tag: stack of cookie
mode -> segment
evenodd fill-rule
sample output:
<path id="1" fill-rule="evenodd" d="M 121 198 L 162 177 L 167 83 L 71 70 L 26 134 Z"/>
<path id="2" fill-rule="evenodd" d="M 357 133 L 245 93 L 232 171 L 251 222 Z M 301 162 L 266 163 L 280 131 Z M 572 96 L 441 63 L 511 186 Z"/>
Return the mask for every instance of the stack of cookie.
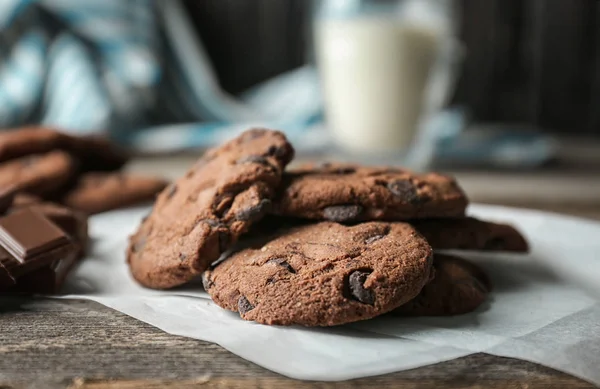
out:
<path id="1" fill-rule="evenodd" d="M 126 175 L 119 171 L 128 160 L 127 155 L 116 146 L 104 138 L 72 136 L 52 129 L 39 127 L 30 127 L 0 133 L 0 217 L 14 219 L 16 215 L 32 213 L 42 217 L 41 225 L 45 225 L 46 220 L 60 229 L 71 241 L 73 250 L 69 251 L 69 260 L 52 258 L 52 264 L 45 260 L 26 261 L 18 266 L 19 260 L 14 256 L 4 255 L 0 247 L 0 273 L 7 274 L 4 282 L 0 282 L 0 291 L 9 292 L 52 293 L 58 290 L 68 271 L 76 261 L 84 256 L 87 246 L 87 219 L 88 215 L 142 202 L 151 201 L 157 193 L 166 187 L 167 183 L 163 179 Z M 35 226 L 29 226 L 27 220 L 39 220 L 31 217 L 18 222 L 35 231 Z"/>
<path id="2" fill-rule="evenodd" d="M 281 132 L 253 128 L 221 147 L 208 151 L 185 175 L 165 189 L 158 197 L 152 210 L 131 238 L 127 256 L 132 275 L 141 284 L 151 288 L 162 289 L 176 287 L 201 275 L 204 287 L 217 305 L 238 312 L 243 319 L 274 325 L 332 326 L 371 318 L 390 312 L 401 315 L 450 315 L 472 311 L 483 302 L 491 286 L 484 272 L 464 259 L 438 254 L 435 250 L 450 249 L 527 252 L 526 240 L 512 227 L 469 218 L 464 214 L 469 201 L 453 178 L 433 173 L 421 175 L 397 168 L 384 168 L 342 164 L 314 164 L 285 171 L 295 151 Z"/>
<path id="3" fill-rule="evenodd" d="M 98 213 L 120 207 L 150 200 L 168 184 L 163 179 L 125 175 L 119 171 L 128 160 L 127 154 L 104 138 L 89 136 L 72 136 L 49 128 L 37 127 L 29 127 L 0 133 L 0 188 L 12 187 L 18 192 L 27 193 L 49 201 L 54 201 L 88 214 Z"/>

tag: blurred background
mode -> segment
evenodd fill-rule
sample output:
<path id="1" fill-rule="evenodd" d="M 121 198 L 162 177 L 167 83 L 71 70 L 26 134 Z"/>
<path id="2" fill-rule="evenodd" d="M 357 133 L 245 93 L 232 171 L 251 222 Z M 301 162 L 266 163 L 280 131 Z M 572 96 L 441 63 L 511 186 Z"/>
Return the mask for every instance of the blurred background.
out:
<path id="1" fill-rule="evenodd" d="M 177 175 L 185 154 L 192 157 L 253 124 L 285 130 L 299 151 L 300 159 L 318 157 L 405 165 L 418 170 L 436 169 L 455 173 L 475 200 L 516 205 L 547 204 L 558 210 L 564 205 L 600 209 L 600 43 L 600 4 L 594 0 L 172 0 L 0 0 L 0 126 L 8 130 L 34 124 L 53 126 L 72 133 L 102 133 L 140 153 L 132 168 Z"/>

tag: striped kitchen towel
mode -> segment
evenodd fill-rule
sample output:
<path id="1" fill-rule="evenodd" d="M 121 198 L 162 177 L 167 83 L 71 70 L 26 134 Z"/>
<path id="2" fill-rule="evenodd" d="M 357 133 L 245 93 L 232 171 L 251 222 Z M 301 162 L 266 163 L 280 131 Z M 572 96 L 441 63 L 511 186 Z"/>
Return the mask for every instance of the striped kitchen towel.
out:
<path id="1" fill-rule="evenodd" d="M 324 145 L 320 134 L 311 137 L 311 130 L 321 117 L 321 103 L 314 68 L 305 67 L 276 78 L 238 98 L 231 97 L 219 87 L 216 76 L 179 0 L 1 0 L 0 5 L 0 128 L 10 128 L 33 123 L 40 123 L 77 133 L 91 133 L 106 132 L 116 140 L 142 150 L 165 151 L 212 145 L 251 125 L 259 125 L 280 128 L 301 144 Z"/>

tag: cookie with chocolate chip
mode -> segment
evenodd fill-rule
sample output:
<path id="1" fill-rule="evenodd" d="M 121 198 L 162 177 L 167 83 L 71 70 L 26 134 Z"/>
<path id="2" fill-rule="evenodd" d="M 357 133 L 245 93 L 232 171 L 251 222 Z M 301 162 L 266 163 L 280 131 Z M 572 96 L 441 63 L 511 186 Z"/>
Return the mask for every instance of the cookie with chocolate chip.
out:
<path id="1" fill-rule="evenodd" d="M 474 264 L 458 257 L 436 254 L 433 263 L 435 274 L 434 279 L 424 287 L 417 297 L 393 311 L 395 315 L 414 316 L 445 316 L 462 314 L 474 311 L 485 301 L 491 289 L 491 283 L 484 271 Z"/>
<path id="2" fill-rule="evenodd" d="M 143 221 L 135 234 L 131 237 L 127 255 L 131 273 L 136 280 L 146 287 L 164 289 L 183 284 L 202 272 L 237 240 L 253 223 L 261 218 L 271 207 L 271 200 L 281 180 L 283 170 L 293 157 L 294 150 L 281 132 L 253 128 L 222 146 L 209 151 L 183 176 L 160 193 L 149 216 Z"/>
<path id="3" fill-rule="evenodd" d="M 400 221 L 414 218 L 435 217 L 463 217 L 468 202 L 467 197 L 453 178 L 434 173 L 419 175 L 403 169 L 388 167 L 366 167 L 348 164 L 327 164 L 309 165 L 293 170 L 286 174 L 276 204 L 276 211 L 280 215 L 348 223 L 369 220 L 377 220 Z"/>
<path id="4" fill-rule="evenodd" d="M 78 162 L 67 153 L 60 151 L 53 151 L 46 154 L 42 154 L 30 155 L 0 163 L 0 187 L 13 187 L 16 192 L 25 192 L 41 196 L 50 195 L 63 188 L 76 175 L 78 167 Z"/>
<path id="5" fill-rule="evenodd" d="M 485 221 L 470 217 L 464 218 L 428 219 L 414 220 L 410 222 L 428 241 L 434 249 L 454 249 L 488 251 L 500 251 L 524 253 L 528 252 L 529 248 L 527 240 L 517 229 L 510 225 Z"/>
<path id="6" fill-rule="evenodd" d="M 154 200 L 155 195 L 161 192 L 169 183 L 165 180 L 160 178 L 139 176 L 135 175 L 120 173 L 107 173 L 93 172 L 82 175 L 78 180 L 77 184 L 72 188 L 61 198 L 60 202 L 74 209 L 90 214 L 94 214 Z"/>
<path id="7" fill-rule="evenodd" d="M 429 280 L 432 260 L 432 250 L 424 238 L 407 223 L 371 222 L 350 226 L 332 222 L 321 222 L 284 230 L 269 238 L 263 244 L 241 250 L 203 274 L 203 284 L 215 303 L 226 309 L 238 312 L 243 319 L 273 325 L 331 326 L 368 319 L 390 311 L 414 298 Z"/>

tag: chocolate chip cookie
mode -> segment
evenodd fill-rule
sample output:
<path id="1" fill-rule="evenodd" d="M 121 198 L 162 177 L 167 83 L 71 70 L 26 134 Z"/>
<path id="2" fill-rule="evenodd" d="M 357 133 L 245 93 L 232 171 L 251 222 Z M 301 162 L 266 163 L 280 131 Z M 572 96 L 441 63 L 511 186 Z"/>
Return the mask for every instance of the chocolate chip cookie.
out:
<path id="1" fill-rule="evenodd" d="M 163 289 L 183 284 L 202 272 L 238 239 L 253 223 L 261 218 L 270 208 L 273 195 L 281 180 L 283 170 L 293 157 L 294 151 L 282 133 L 263 129 L 253 129 L 246 132 L 221 147 L 210 150 L 181 178 L 167 187 L 158 197 L 151 213 L 142 223 L 136 233 L 131 237 L 127 255 L 131 273 L 136 280 L 147 287 Z"/>
<path id="2" fill-rule="evenodd" d="M 433 263 L 435 274 L 433 280 L 424 287 L 417 297 L 393 311 L 393 314 L 411 316 L 444 316 L 468 313 L 478 308 L 485 300 L 491 289 L 491 284 L 485 272 L 475 265 L 463 259 L 451 256 L 435 254 Z"/>
<path id="3" fill-rule="evenodd" d="M 0 163 L 0 187 L 14 186 L 16 191 L 30 193 L 42 196 L 52 194 L 64 187 L 75 175 L 78 167 L 77 161 L 68 154 L 61 151 L 54 151 L 46 154 L 30 155 L 16 159 Z"/>
<path id="4" fill-rule="evenodd" d="M 123 166 L 128 159 L 127 153 L 104 137 L 96 136 L 73 136 L 50 128 L 32 126 L 34 127 L 26 127 L 0 133 L 0 162 L 22 157 L 28 155 L 45 153 L 55 150 L 61 150 L 66 151 L 80 160 L 82 170 L 86 171 L 109 170 L 116 170 Z"/>
<path id="5" fill-rule="evenodd" d="M 464 218 L 430 219 L 414 220 L 410 222 L 428 241 L 434 249 L 455 249 L 489 251 L 501 251 L 525 253 L 529 251 L 528 243 L 521 233 L 512 226 L 505 224 L 501 224 L 479 220 L 471 217 Z"/>
<path id="6" fill-rule="evenodd" d="M 394 309 L 415 297 L 430 278 L 432 250 L 424 238 L 407 223 L 371 222 L 348 226 L 332 222 L 322 222 L 300 226 L 280 232 L 262 245 L 241 250 L 203 274 L 203 284 L 215 303 L 226 309 L 238 312 L 243 319 L 275 325 L 332 326 L 371 318 Z"/>
<path id="7" fill-rule="evenodd" d="M 276 212 L 282 215 L 347 223 L 368 220 L 386 220 L 395 221 L 429 217 L 463 217 L 468 202 L 467 198 L 453 178 L 433 173 L 420 175 L 398 168 L 363 167 L 349 164 L 327 164 L 310 165 L 293 170 L 285 175 L 283 184 L 277 200 Z"/>
<path id="8" fill-rule="evenodd" d="M 84 174 L 80 177 L 76 185 L 72 188 L 61 198 L 60 202 L 74 209 L 90 214 L 94 214 L 149 201 L 154 200 L 155 196 L 163 190 L 168 184 L 166 180 L 158 178 L 130 175 L 122 173 L 106 173 L 92 172 Z"/>

